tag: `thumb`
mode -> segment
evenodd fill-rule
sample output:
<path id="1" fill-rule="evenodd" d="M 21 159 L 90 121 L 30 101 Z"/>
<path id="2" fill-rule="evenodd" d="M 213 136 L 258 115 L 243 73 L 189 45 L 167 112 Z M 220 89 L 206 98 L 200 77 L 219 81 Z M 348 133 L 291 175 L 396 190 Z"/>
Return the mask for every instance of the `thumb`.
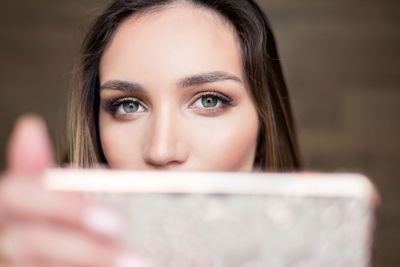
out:
<path id="1" fill-rule="evenodd" d="M 41 173 L 46 168 L 51 166 L 54 162 L 52 149 L 46 126 L 43 120 L 36 116 L 29 115 L 23 117 L 18 120 L 12 134 L 8 144 L 7 159 L 8 171 L 12 173 L 23 174 L 34 174 Z"/>

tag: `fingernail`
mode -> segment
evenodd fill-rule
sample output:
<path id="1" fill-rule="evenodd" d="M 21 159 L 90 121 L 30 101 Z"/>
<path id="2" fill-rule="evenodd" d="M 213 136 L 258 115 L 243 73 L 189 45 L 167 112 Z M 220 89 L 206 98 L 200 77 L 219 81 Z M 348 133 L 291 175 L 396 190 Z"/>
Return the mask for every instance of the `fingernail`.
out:
<path id="1" fill-rule="evenodd" d="M 84 224 L 92 231 L 98 233 L 102 235 L 113 237 L 117 237 L 121 235 L 124 229 L 124 224 L 122 220 L 114 211 L 104 207 L 100 206 L 89 206 L 84 213 Z"/>
<path id="2" fill-rule="evenodd" d="M 126 253 L 117 257 L 115 264 L 116 265 L 112 267 L 155 267 L 151 262 L 150 260 L 144 259 L 144 258 L 131 255 L 131 254 Z"/>

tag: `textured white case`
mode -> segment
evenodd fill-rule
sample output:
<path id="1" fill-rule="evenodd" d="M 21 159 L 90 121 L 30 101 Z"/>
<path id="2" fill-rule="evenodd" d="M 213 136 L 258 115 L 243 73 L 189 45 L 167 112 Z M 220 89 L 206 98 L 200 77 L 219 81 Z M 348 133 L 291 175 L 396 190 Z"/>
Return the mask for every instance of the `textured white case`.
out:
<path id="1" fill-rule="evenodd" d="M 363 267 L 371 266 L 373 235 L 375 224 L 375 209 L 378 202 L 377 193 L 367 178 L 357 174 L 299 174 L 243 173 L 139 172 L 127 171 L 94 170 L 53 170 L 46 171 L 45 186 L 51 190 L 82 192 L 111 203 L 127 218 L 130 228 L 123 241 L 137 251 L 154 259 L 159 266 L 168 267 L 214 266 L 235 267 Z"/>

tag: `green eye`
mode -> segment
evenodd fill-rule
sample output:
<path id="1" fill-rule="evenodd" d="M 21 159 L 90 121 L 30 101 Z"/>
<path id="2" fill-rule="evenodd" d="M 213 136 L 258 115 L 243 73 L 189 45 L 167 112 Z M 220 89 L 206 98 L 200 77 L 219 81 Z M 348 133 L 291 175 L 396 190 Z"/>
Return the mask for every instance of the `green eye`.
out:
<path id="1" fill-rule="evenodd" d="M 139 103 L 131 101 L 127 102 L 122 104 L 122 109 L 123 107 L 124 112 L 129 113 L 134 113 L 138 111 L 139 109 Z"/>
<path id="2" fill-rule="evenodd" d="M 219 98 L 215 96 L 211 96 L 211 95 L 209 96 L 205 96 L 201 98 L 201 102 L 203 106 L 203 107 L 208 108 L 213 108 L 217 106 L 219 101 Z"/>

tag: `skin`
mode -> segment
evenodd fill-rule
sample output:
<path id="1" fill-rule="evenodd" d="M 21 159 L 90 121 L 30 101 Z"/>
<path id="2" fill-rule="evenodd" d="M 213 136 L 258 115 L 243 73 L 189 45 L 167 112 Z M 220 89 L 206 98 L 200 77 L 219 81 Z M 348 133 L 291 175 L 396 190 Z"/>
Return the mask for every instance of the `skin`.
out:
<path id="1" fill-rule="evenodd" d="M 157 12 L 130 18 L 119 27 L 101 60 L 101 90 L 100 131 L 103 149 L 111 168 L 148 169 L 207 170 L 227 171 L 232 170 L 251 170 L 253 165 L 258 127 L 257 115 L 246 84 L 240 57 L 240 49 L 234 32 L 230 25 L 212 12 L 186 5 L 178 4 Z M 54 159 L 44 123 L 36 117 L 25 117 L 17 123 L 8 147 L 8 164 L 6 172 L 1 175 L 0 186 L 0 266 L 91 266 L 140 267 L 153 266 L 149 261 L 124 248 L 117 241 L 124 232 L 123 221 L 106 206 L 92 202 L 78 194 L 69 194 L 47 191 L 40 183 L 43 171 L 54 164 Z M 143 106 L 136 106 L 135 102 L 126 103 L 125 108 L 137 111 L 133 114 L 120 114 L 124 106 L 109 103 L 123 97 L 138 99 Z M 222 102 L 213 95 L 201 99 L 205 92 L 224 96 Z M 133 88 L 142 87 L 140 91 L 128 92 L 122 89 Z M 218 104 L 209 108 L 202 105 L 207 104 Z"/>
<path id="2" fill-rule="evenodd" d="M 102 204 L 92 202 L 78 194 L 63 194 L 46 190 L 41 183 L 43 171 L 53 165 L 54 159 L 48 135 L 44 122 L 36 117 L 28 116 L 20 119 L 17 123 L 8 146 L 7 160 L 8 164 L 6 172 L 1 175 L 0 184 L 0 266 L 80 266 L 103 267 L 109 266 L 120 267 L 132 266 L 143 267 L 152 266 L 150 262 L 127 250 L 116 241 L 124 232 L 123 222 L 113 210 Z"/>
<path id="3" fill-rule="evenodd" d="M 158 11 L 129 18 L 120 25 L 104 53 L 100 62 L 101 106 L 99 114 L 100 122 L 100 138 L 104 154 L 111 168 L 126 169 L 152 169 L 206 171 L 250 171 L 253 167 L 258 129 L 258 120 L 256 110 L 246 83 L 246 78 L 243 74 L 240 47 L 234 30 L 230 24 L 212 11 L 187 4 L 175 4 Z M 203 104 L 207 99 L 213 103 L 210 107 Z"/>

